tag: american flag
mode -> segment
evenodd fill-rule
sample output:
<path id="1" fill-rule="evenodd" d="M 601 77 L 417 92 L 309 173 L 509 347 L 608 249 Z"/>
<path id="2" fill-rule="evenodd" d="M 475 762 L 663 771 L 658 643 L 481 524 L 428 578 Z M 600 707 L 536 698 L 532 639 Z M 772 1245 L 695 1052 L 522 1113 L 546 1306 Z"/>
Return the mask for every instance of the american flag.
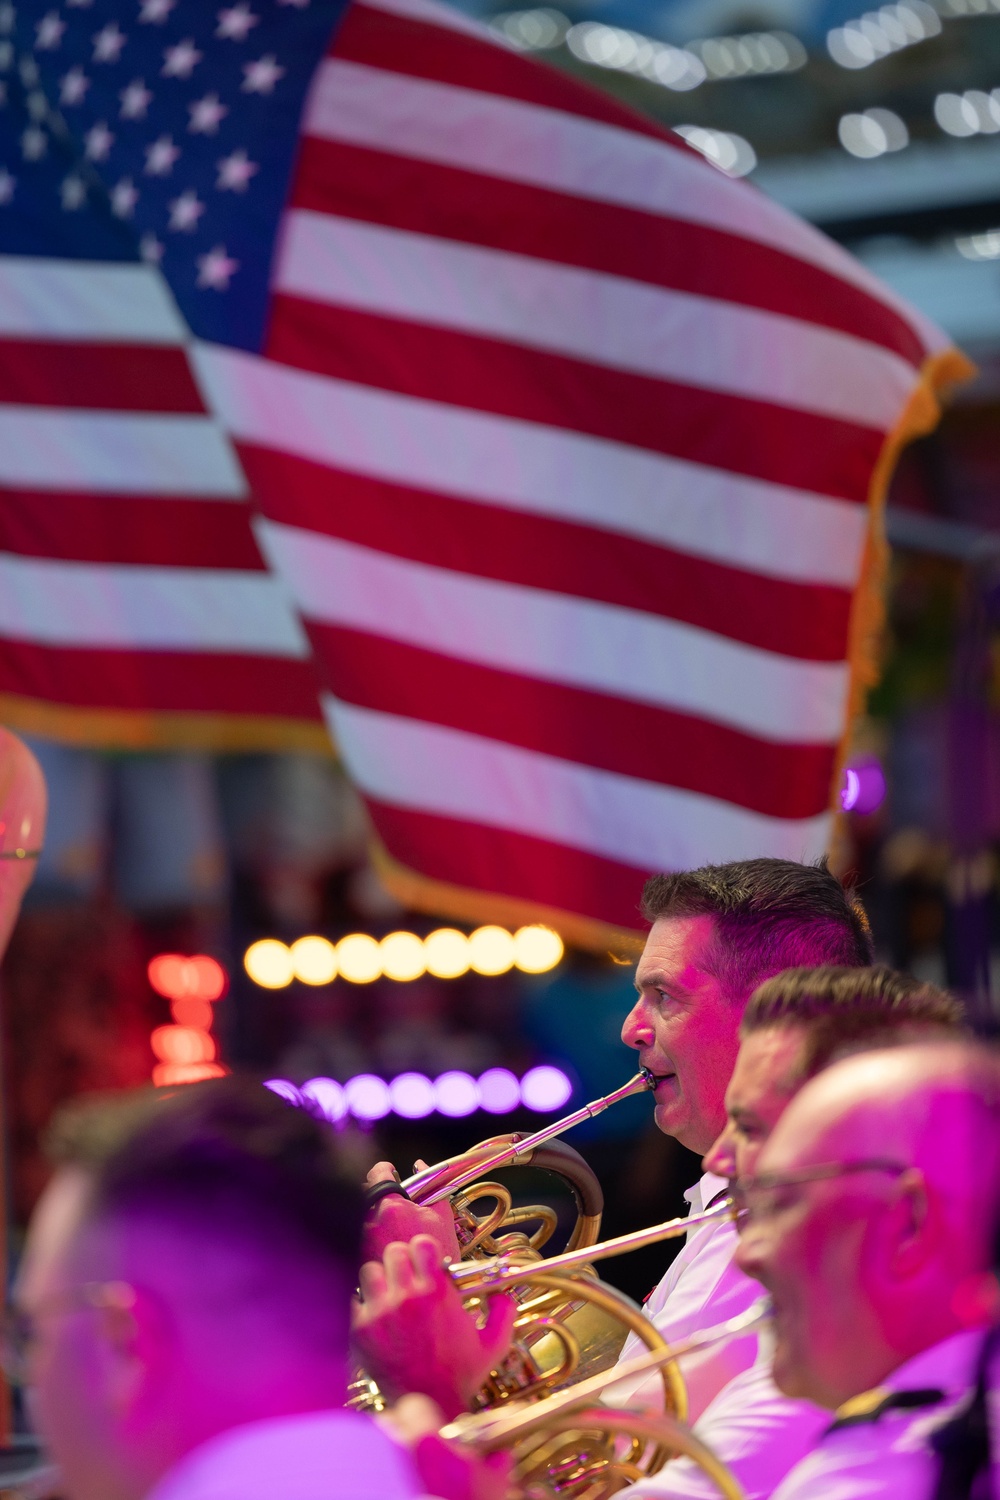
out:
<path id="1" fill-rule="evenodd" d="M 855 603 L 893 445 L 936 417 L 935 387 L 964 368 L 945 336 L 830 242 L 645 119 L 526 57 L 436 0 L 45 0 L 0 5 L 5 108 L 0 111 L 0 395 L 8 402 L 0 462 L 0 687 L 8 710 L 54 724 L 68 708 L 112 724 L 140 711 L 151 732 L 268 740 L 315 734 L 314 663 L 324 719 L 372 817 L 383 873 L 410 902 L 507 920 L 546 917 L 577 937 L 636 927 L 637 891 L 649 871 L 762 853 L 811 858 L 827 844 L 837 752 L 847 724 L 862 621 Z"/>

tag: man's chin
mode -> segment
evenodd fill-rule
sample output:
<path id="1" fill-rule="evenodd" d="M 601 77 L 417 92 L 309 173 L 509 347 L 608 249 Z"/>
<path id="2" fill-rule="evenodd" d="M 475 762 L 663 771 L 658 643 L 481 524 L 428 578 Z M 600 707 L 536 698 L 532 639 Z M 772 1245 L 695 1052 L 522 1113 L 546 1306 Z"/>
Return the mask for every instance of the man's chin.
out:
<path id="1" fill-rule="evenodd" d="M 657 1126 L 663 1133 L 675 1136 L 684 1123 L 681 1101 L 676 1093 L 668 1090 L 667 1086 L 661 1085 L 657 1093 L 654 1111 L 654 1119 Z"/>

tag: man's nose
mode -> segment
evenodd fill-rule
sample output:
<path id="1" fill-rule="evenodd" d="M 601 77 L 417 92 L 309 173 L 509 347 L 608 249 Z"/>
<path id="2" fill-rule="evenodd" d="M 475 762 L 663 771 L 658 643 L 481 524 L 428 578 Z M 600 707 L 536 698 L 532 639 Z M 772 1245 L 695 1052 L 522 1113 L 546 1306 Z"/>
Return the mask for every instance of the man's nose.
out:
<path id="1" fill-rule="evenodd" d="M 703 1170 L 721 1177 L 735 1178 L 736 1174 L 735 1152 L 732 1128 L 728 1123 L 703 1159 Z"/>
<path id="2" fill-rule="evenodd" d="M 653 1029 L 646 1014 L 643 1000 L 640 998 L 627 1016 L 622 1026 L 621 1037 L 624 1044 L 634 1049 L 639 1050 L 652 1044 L 654 1037 Z"/>

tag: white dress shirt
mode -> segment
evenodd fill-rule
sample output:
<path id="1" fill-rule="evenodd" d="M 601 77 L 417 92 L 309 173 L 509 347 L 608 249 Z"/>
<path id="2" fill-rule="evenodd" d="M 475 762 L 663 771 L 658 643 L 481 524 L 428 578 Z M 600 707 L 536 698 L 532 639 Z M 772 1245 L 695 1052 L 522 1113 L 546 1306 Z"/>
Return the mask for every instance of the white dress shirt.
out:
<path id="1" fill-rule="evenodd" d="M 934 1432 L 953 1415 L 974 1384 L 984 1334 L 978 1331 L 956 1334 L 900 1366 L 881 1386 L 889 1391 L 940 1389 L 945 1399 L 932 1406 L 884 1411 L 877 1419 L 829 1431 L 777 1489 L 772 1500 L 931 1500 L 938 1477 L 939 1463 L 929 1443 Z"/>
<path id="2" fill-rule="evenodd" d="M 740 1272 L 732 1260 L 737 1241 L 735 1223 L 723 1217 L 688 1233 L 683 1247 L 644 1304 L 642 1309 L 670 1345 L 746 1311 L 761 1295 L 760 1285 Z M 758 1337 L 753 1333 L 684 1358 L 681 1368 L 688 1390 L 689 1408 L 688 1421 L 693 1423 L 731 1380 L 755 1365 Z M 662 1405 L 662 1381 L 656 1375 L 620 1382 L 608 1391 L 606 1399 L 616 1405 Z M 685 1195 L 691 1214 L 698 1214 L 728 1189 L 728 1180 L 706 1173 Z M 629 1336 L 620 1355 L 621 1362 L 645 1352 L 645 1347 L 635 1334 Z"/>
<path id="3" fill-rule="evenodd" d="M 806 1454 L 829 1425 L 831 1415 L 808 1403 L 783 1397 L 771 1380 L 771 1347 L 769 1334 L 755 1332 L 686 1357 L 680 1364 L 689 1395 L 689 1420 L 698 1436 L 733 1470 L 751 1500 L 767 1500 L 777 1485 Z M 672 1344 L 746 1311 L 763 1294 L 759 1284 L 742 1274 L 732 1261 L 737 1239 L 733 1221 L 722 1218 L 693 1231 L 643 1308 L 667 1341 Z M 629 1487 L 629 1500 L 717 1500 L 718 1489 L 690 1459 L 671 1460 L 658 1475 Z M 642 1377 L 612 1387 L 605 1398 L 617 1405 L 663 1406 L 660 1377 Z M 692 1213 L 700 1213 L 729 1187 L 726 1180 L 707 1173 L 686 1195 Z M 622 1360 L 644 1352 L 641 1341 L 631 1335 L 622 1352 Z"/>
<path id="4" fill-rule="evenodd" d="M 410 1457 L 371 1417 L 349 1410 L 337 1409 L 247 1424 L 216 1437 L 191 1452 L 154 1487 L 144 1500 L 416 1500 L 423 1493 Z"/>
<path id="5" fill-rule="evenodd" d="M 759 1335 L 760 1346 L 756 1363 L 730 1381 L 693 1426 L 695 1434 L 734 1472 L 749 1500 L 767 1500 L 794 1466 L 806 1457 L 831 1423 L 831 1414 L 805 1401 L 795 1401 L 782 1395 L 771 1379 L 771 1340 L 765 1333 Z M 626 1492 L 630 1500 L 706 1500 L 718 1500 L 718 1488 L 692 1460 L 681 1458 L 671 1461 L 655 1476 L 639 1481 Z"/>

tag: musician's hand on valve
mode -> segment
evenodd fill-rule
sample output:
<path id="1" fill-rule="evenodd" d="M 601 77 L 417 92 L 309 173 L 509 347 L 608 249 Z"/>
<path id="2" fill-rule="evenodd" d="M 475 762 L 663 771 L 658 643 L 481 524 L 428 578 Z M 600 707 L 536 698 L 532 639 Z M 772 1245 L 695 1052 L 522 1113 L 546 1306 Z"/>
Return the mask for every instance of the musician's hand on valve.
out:
<path id="1" fill-rule="evenodd" d="M 509 1349 L 516 1307 L 505 1294 L 491 1296 L 483 1327 L 463 1305 L 459 1292 L 443 1264 L 439 1246 L 430 1235 L 419 1235 L 408 1244 L 388 1244 L 382 1263 L 368 1262 L 360 1270 L 361 1302 L 354 1307 L 352 1339 L 359 1360 L 390 1402 L 410 1392 L 432 1397 L 450 1419 L 469 1408 L 472 1398 Z"/>
<path id="2" fill-rule="evenodd" d="M 370 1210 L 366 1220 L 363 1243 L 363 1255 L 366 1260 L 380 1260 L 390 1243 L 410 1240 L 417 1235 L 430 1235 L 437 1241 L 440 1255 L 458 1260 L 460 1256 L 453 1213 L 448 1199 L 428 1207 L 423 1207 L 409 1200 L 404 1194 L 394 1193 L 380 1199 Z M 378 1162 L 368 1173 L 367 1184 L 371 1186 L 381 1183 L 398 1182 L 398 1175 L 390 1162 Z M 427 1165 L 419 1160 L 415 1165 L 418 1170 Z"/>
<path id="3" fill-rule="evenodd" d="M 443 1413 L 437 1405 L 425 1396 L 411 1395 L 403 1398 L 380 1419 L 395 1439 L 411 1450 L 421 1482 L 428 1495 L 440 1500 L 506 1500 L 512 1459 L 506 1452 L 480 1456 L 469 1447 L 444 1440 L 438 1432 L 444 1421 Z"/>

